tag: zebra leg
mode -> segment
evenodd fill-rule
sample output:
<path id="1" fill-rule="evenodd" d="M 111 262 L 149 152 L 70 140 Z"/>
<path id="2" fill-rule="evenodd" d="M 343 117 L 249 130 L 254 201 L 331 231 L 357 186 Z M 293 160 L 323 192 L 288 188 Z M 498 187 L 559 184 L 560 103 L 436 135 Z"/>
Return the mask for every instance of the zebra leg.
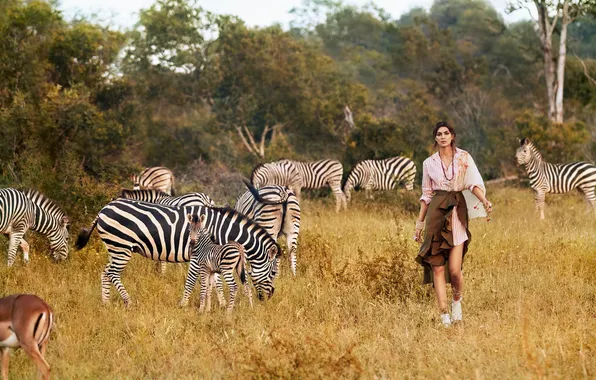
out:
<path id="1" fill-rule="evenodd" d="M 208 290 L 209 282 L 209 278 L 210 274 L 208 272 L 206 268 L 201 268 L 199 272 L 201 284 L 200 295 L 200 302 L 199 311 L 200 313 L 204 312 L 205 306 L 205 298 Z"/>
<path id="2" fill-rule="evenodd" d="M 27 230 L 23 228 L 13 228 L 9 235 L 9 239 L 8 260 L 7 266 L 9 267 L 13 266 L 16 259 L 17 250 L 23 239 L 24 234 Z"/>
<path id="3" fill-rule="evenodd" d="M 198 265 L 194 260 L 190 263 L 185 284 L 183 296 L 180 302 L 180 307 L 184 307 L 188 305 L 189 298 L 194 288 L 195 288 L 198 275 Z"/>
<path id="4" fill-rule="evenodd" d="M 589 212 L 590 205 L 595 214 L 596 214 L 596 195 L 593 187 L 580 187 L 581 191 L 584 193 L 586 202 L 587 202 Z"/>
<path id="5" fill-rule="evenodd" d="M 545 192 L 539 191 L 537 191 L 535 195 L 536 207 L 536 208 L 539 212 L 540 216 L 540 219 L 543 220 L 545 219 L 544 211 L 545 205 Z"/>
<path id="6" fill-rule="evenodd" d="M 249 284 L 248 281 L 243 285 L 245 295 L 248 297 L 250 307 L 252 308 L 253 306 L 252 292 Z"/>
<path id="7" fill-rule="evenodd" d="M 206 307 L 208 312 L 211 311 L 211 297 L 213 289 L 212 290 L 212 285 L 215 281 L 215 273 L 210 273 L 208 277 L 207 286 L 206 303 L 207 303 Z"/>
<path id="8" fill-rule="evenodd" d="M 121 274 L 130 260 L 131 258 L 131 251 L 115 252 L 109 251 L 111 258 L 110 263 L 107 269 L 106 274 L 119 293 L 123 300 L 126 307 L 128 307 L 130 302 L 130 297 L 128 293 L 123 285 L 121 281 Z"/>
<path id="9" fill-rule="evenodd" d="M 166 271 L 167 265 L 166 267 L 167 262 L 163 261 L 161 261 L 156 263 L 156 272 L 162 274 L 164 274 Z"/>
<path id="10" fill-rule="evenodd" d="M 224 294 L 223 283 L 221 277 L 218 273 L 214 273 L 214 282 L 219 304 L 222 308 L 226 307 L 226 302 Z"/>
<path id="11" fill-rule="evenodd" d="M 286 242 L 288 247 L 290 259 L 291 270 L 294 276 L 296 276 L 297 262 L 297 234 L 294 230 L 290 232 L 285 232 L 286 238 Z"/>
<path id="12" fill-rule="evenodd" d="M 344 195 L 342 190 L 341 189 L 341 183 L 337 182 L 331 182 L 333 183 L 329 183 L 329 185 L 336 198 L 336 212 L 338 212 L 341 210 L 342 204 L 345 206 L 346 201 L 345 200 L 345 195 Z"/>
<path id="13" fill-rule="evenodd" d="M 229 299 L 230 297 L 229 302 L 227 309 L 228 313 L 232 312 L 234 306 L 236 293 L 238 287 L 235 279 L 233 275 L 233 270 L 222 273 L 222 275 L 224 278 L 229 287 L 229 294 L 230 292 Z"/>
<path id="14" fill-rule="evenodd" d="M 29 262 L 29 253 L 30 247 L 28 243 L 23 238 L 20 245 L 23 251 L 23 259 L 25 264 L 28 264 Z"/>
<path id="15" fill-rule="evenodd" d="M 108 302 L 110 297 L 111 283 L 110 279 L 108 276 L 108 272 L 110 268 L 111 263 L 108 263 L 105 268 L 101 275 L 101 285 L 102 301 L 104 304 Z"/>

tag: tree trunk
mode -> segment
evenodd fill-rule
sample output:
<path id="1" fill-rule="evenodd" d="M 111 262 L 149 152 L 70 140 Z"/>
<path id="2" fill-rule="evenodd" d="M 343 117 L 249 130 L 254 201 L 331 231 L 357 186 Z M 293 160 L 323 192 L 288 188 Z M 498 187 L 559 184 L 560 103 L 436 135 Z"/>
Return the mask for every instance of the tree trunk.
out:
<path id="1" fill-rule="evenodd" d="M 557 65 L 557 79 L 556 94 L 555 107 L 556 111 L 555 118 L 555 123 L 563 123 L 563 105 L 564 83 L 564 77 L 566 57 L 566 50 L 567 28 L 570 22 L 569 11 L 569 4 L 568 0 L 564 0 L 562 14 L 562 19 L 559 49 L 559 55 Z"/>
<path id="2" fill-rule="evenodd" d="M 548 14 L 548 9 L 545 0 L 534 0 L 538 14 L 539 34 L 543 49 L 545 80 L 547 92 L 548 104 L 548 116 L 551 121 L 555 121 L 556 108 L 555 105 L 555 68 L 553 60 L 552 47 L 552 34 L 554 27 L 556 24 L 556 17 L 551 26 Z"/>

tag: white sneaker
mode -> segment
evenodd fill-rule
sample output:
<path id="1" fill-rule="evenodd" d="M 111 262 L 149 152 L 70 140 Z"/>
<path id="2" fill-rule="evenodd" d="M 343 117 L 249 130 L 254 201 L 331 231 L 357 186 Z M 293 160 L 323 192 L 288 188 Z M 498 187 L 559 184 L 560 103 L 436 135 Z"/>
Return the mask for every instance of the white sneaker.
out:
<path id="1" fill-rule="evenodd" d="M 449 314 L 445 313 L 446 314 L 441 314 L 441 321 L 444 327 L 449 327 L 451 324 L 451 318 Z"/>
<path id="2" fill-rule="evenodd" d="M 461 297 L 460 300 L 456 301 L 457 300 L 452 300 L 451 309 L 451 320 L 454 322 L 459 321 L 457 322 L 462 321 L 463 316 L 462 312 Z"/>

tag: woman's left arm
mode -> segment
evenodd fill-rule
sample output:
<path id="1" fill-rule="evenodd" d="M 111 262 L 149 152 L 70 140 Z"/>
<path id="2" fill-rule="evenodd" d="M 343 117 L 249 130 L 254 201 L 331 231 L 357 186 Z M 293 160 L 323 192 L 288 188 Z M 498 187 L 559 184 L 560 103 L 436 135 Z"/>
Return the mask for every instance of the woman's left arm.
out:
<path id="1" fill-rule="evenodd" d="M 468 167 L 466 172 L 466 176 L 465 180 L 466 186 L 483 204 L 485 209 L 488 213 L 492 212 L 492 203 L 486 198 L 485 193 L 485 189 L 483 181 L 478 169 L 472 157 L 468 153 Z"/>

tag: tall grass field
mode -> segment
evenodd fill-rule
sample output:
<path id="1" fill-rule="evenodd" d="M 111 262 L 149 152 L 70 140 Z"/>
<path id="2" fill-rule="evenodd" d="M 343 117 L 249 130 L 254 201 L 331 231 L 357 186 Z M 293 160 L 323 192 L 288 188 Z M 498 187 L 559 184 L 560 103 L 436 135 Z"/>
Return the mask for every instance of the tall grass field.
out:
<path id="1" fill-rule="evenodd" d="M 284 256 L 274 296 L 267 302 L 256 302 L 252 310 L 242 291 L 238 292 L 236 308 L 230 316 L 217 307 L 209 313 L 198 313 L 199 288 L 194 291 L 188 308 L 179 307 L 188 265 L 170 263 L 165 274 L 156 273 L 154 262 L 135 255 L 123 274 L 123 282 L 132 297 L 132 306 L 126 309 L 113 286 L 110 304 L 101 303 L 100 275 L 107 262 L 107 252 L 95 231 L 87 248 L 72 252 L 66 262 L 55 264 L 47 254 L 47 241 L 32 231 L 26 235 L 32 244 L 31 262 L 25 267 L 20 256 L 15 267 L 6 268 L 7 241 L 2 237 L 0 269 L 1 294 L 34 293 L 46 300 L 55 310 L 57 326 L 52 334 L 46 357 L 56 379 L 337 378 L 592 378 L 596 376 L 596 216 L 589 212 L 580 194 L 547 196 L 546 221 L 538 221 L 530 189 L 489 189 L 489 198 L 495 206 L 490 221 L 474 219 L 471 223 L 473 238 L 464 266 L 464 323 L 444 329 L 440 324 L 433 289 L 421 285 L 422 270 L 415 261 L 418 245 L 412 238 L 418 206 L 417 192 L 381 194 L 371 201 L 356 193 L 347 211 L 335 214 L 333 197 L 302 201 L 302 226 L 299 240 L 297 277 L 291 275 L 288 258 Z M 34 378 L 37 368 L 22 350 L 11 350 L 10 378 Z M 79 231 L 72 231 L 72 242 Z"/>

